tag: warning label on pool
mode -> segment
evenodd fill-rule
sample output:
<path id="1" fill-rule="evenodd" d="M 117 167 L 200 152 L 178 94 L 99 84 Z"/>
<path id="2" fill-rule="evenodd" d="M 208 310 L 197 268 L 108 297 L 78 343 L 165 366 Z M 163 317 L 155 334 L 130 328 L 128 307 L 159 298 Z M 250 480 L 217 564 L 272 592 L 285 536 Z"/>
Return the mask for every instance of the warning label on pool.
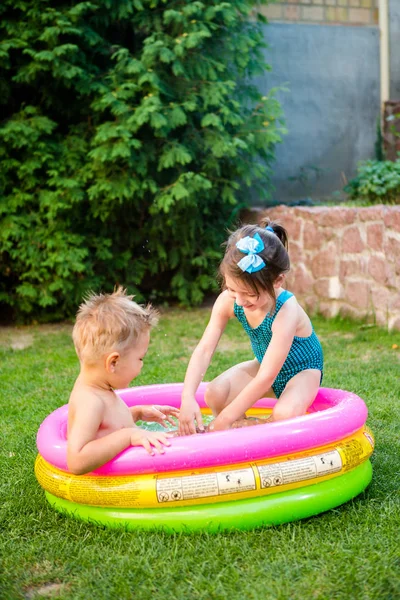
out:
<path id="1" fill-rule="evenodd" d="M 184 500 L 250 491 L 256 489 L 256 482 L 254 473 L 251 468 L 243 468 L 217 473 L 210 473 L 194 475 L 183 477 L 161 478 L 157 480 L 156 487 L 157 498 L 159 503 Z"/>
<path id="2" fill-rule="evenodd" d="M 284 462 L 261 466 L 257 467 L 260 477 L 261 483 L 261 487 L 264 488 L 283 485 L 327 475 L 340 471 L 342 468 L 342 459 L 338 450 L 334 450 L 322 454 Z"/>

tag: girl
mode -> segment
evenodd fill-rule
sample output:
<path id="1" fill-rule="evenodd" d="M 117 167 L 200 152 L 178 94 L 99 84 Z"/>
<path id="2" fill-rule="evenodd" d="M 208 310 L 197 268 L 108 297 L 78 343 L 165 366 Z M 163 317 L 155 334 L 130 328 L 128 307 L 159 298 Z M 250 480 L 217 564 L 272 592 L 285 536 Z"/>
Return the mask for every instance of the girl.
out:
<path id="1" fill-rule="evenodd" d="M 228 239 L 225 255 L 220 266 L 224 289 L 215 302 L 209 323 L 190 360 L 185 379 L 179 421 L 179 435 L 193 434 L 197 430 L 204 431 L 200 409 L 195 399 L 195 393 L 206 372 L 218 343 L 229 319 L 237 317 L 250 339 L 255 358 L 232 367 L 212 381 L 206 389 L 205 401 L 216 417 L 211 426 L 212 431 L 228 429 L 245 417 L 245 412 L 259 399 L 266 396 L 278 398 L 270 420 L 275 421 L 303 415 L 314 399 L 322 379 L 323 367 L 323 356 L 321 346 L 309 318 L 292 294 L 282 287 L 290 265 L 287 249 L 287 233 L 282 226 L 266 219 L 259 225 L 245 225 L 233 233 Z"/>

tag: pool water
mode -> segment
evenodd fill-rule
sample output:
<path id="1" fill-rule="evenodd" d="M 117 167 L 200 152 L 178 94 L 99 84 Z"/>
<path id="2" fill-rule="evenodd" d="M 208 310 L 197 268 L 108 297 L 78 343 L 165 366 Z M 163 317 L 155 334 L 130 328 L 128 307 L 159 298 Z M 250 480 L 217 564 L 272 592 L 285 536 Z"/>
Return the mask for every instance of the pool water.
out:
<path id="1" fill-rule="evenodd" d="M 150 431 L 164 431 L 162 432 L 175 431 L 178 427 L 178 420 L 174 419 L 176 423 L 176 426 L 173 426 L 168 423 L 168 427 L 164 428 L 161 424 L 153 422 L 138 421 L 136 422 L 137 426 Z M 212 415 L 204 415 L 204 413 L 202 417 L 203 419 L 203 423 L 206 427 L 213 419 Z"/>

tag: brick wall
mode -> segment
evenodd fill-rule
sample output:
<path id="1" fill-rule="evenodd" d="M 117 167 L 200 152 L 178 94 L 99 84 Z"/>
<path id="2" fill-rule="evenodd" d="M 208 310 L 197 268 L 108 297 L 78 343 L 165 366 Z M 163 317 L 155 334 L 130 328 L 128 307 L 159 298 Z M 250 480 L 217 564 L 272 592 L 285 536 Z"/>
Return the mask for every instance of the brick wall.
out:
<path id="1" fill-rule="evenodd" d="M 268 5 L 260 7 L 259 11 L 271 21 L 324 24 L 333 24 L 362 25 L 366 26 L 371 25 L 376 25 L 378 22 L 378 4 L 379 0 L 278 0 Z"/>
<path id="2" fill-rule="evenodd" d="M 282 223 L 289 233 L 289 251 L 292 267 L 287 279 L 287 288 L 296 295 L 300 302 L 310 313 L 319 312 L 328 317 L 340 314 L 367 320 L 388 328 L 400 330 L 400 206 L 380 206 L 364 208 L 326 207 L 292 207 L 281 206 L 259 212 L 254 208 L 247 217 L 254 222 L 262 214 Z"/>

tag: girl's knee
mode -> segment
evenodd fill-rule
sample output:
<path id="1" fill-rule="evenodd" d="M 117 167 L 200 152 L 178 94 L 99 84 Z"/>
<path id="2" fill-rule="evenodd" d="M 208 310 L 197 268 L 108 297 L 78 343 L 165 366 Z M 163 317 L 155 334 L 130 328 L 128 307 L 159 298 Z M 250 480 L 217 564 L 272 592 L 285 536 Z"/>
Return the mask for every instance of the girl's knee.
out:
<path id="1" fill-rule="evenodd" d="M 285 420 L 305 415 L 309 406 L 312 402 L 311 398 L 304 399 L 294 398 L 288 395 L 286 395 L 281 401 L 276 404 L 274 408 L 272 413 L 274 421 Z"/>
<path id="2" fill-rule="evenodd" d="M 296 407 L 288 405 L 281 405 L 283 406 L 276 405 L 272 413 L 273 421 L 278 421 L 290 419 L 300 415 Z"/>
<path id="3" fill-rule="evenodd" d="M 221 411 L 225 406 L 229 393 L 229 382 L 223 382 L 213 381 L 206 387 L 204 399 L 207 406 L 213 410 Z"/>
<path id="4" fill-rule="evenodd" d="M 310 370 L 308 371 L 303 371 L 294 376 L 287 384 L 285 388 L 273 410 L 273 420 L 275 421 L 293 418 L 305 415 L 309 407 L 314 400 L 319 387 L 320 373 L 316 370 Z"/>

